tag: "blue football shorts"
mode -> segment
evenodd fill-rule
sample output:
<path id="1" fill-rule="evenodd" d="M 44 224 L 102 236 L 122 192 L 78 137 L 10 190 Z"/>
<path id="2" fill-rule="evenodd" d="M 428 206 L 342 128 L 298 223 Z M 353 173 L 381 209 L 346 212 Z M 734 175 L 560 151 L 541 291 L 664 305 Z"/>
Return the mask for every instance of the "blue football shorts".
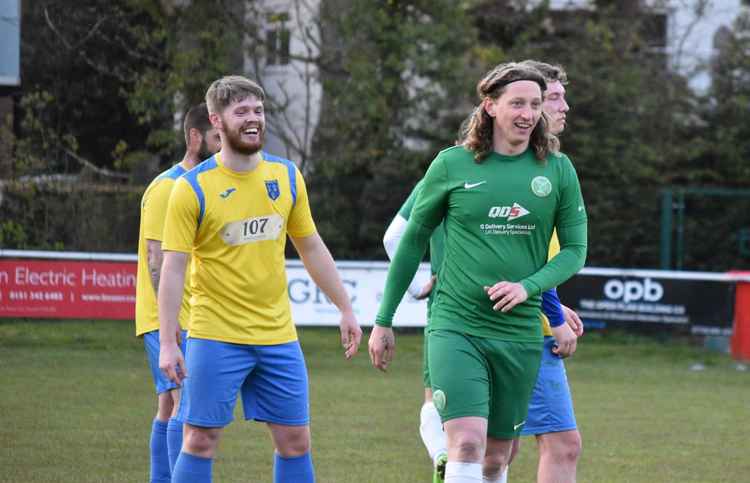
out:
<path id="1" fill-rule="evenodd" d="M 545 336 L 544 341 L 544 346 L 541 365 L 529 405 L 527 420 L 521 432 L 523 436 L 536 435 L 573 430 L 577 428 L 570 389 L 568 384 L 565 367 L 562 358 L 552 352 L 555 342 L 554 336 Z"/>
<path id="2" fill-rule="evenodd" d="M 187 357 L 186 361 L 187 377 L 183 382 L 183 389 L 177 418 L 198 427 L 224 427 L 233 420 L 233 412 L 238 394 L 241 394 L 245 419 L 291 426 L 309 425 L 308 376 L 302 351 L 298 341 L 275 345 L 250 345 L 229 343 L 205 339 L 189 338 L 187 344 Z"/>
<path id="3" fill-rule="evenodd" d="M 170 390 L 180 387 L 168 379 L 164 373 L 159 368 L 159 352 L 160 348 L 159 335 L 159 330 L 144 333 L 143 340 L 149 366 L 151 371 L 156 393 L 160 394 Z M 184 355 L 185 351 L 186 331 L 182 331 L 180 347 Z"/>

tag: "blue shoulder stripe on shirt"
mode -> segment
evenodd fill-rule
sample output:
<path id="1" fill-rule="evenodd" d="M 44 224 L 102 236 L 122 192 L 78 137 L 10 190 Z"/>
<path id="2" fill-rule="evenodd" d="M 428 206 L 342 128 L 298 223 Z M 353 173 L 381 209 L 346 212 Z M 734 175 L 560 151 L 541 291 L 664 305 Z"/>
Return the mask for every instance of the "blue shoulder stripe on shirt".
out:
<path id="1" fill-rule="evenodd" d="M 190 185 L 195 193 L 199 203 L 199 209 L 198 226 L 200 226 L 205 213 L 205 196 L 203 190 L 198 181 L 198 175 L 206 171 L 217 168 L 217 163 L 214 155 L 199 164 L 182 176 Z"/>
<path id="2" fill-rule="evenodd" d="M 293 207 L 296 203 L 297 190 L 296 183 L 296 168 L 293 162 L 289 160 L 279 157 L 263 151 L 262 154 L 264 159 L 270 162 L 278 163 L 283 164 L 286 166 L 288 173 L 292 198 Z"/>
<path id="3" fill-rule="evenodd" d="M 156 180 L 160 180 L 166 178 L 172 179 L 174 180 L 183 175 L 186 171 L 180 164 L 176 164 L 170 168 L 160 174 L 156 178 Z"/>

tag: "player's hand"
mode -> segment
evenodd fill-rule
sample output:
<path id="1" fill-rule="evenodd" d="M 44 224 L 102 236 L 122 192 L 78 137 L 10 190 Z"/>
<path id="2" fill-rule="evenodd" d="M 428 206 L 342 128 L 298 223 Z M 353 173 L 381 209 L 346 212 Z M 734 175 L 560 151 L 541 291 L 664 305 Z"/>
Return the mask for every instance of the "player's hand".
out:
<path id="1" fill-rule="evenodd" d="M 581 337 L 584 332 L 584 328 L 583 323 L 578 314 L 572 309 L 568 307 L 561 303 L 561 307 L 563 311 L 565 321 L 570 327 L 577 337 Z"/>
<path id="2" fill-rule="evenodd" d="M 340 324 L 341 343 L 344 349 L 346 359 L 350 359 L 357 353 L 360 342 L 361 344 L 362 331 L 358 324 L 353 312 L 342 313 Z"/>
<path id="3" fill-rule="evenodd" d="M 501 281 L 490 287 L 485 286 L 484 288 L 491 301 L 496 302 L 493 306 L 493 310 L 497 311 L 508 312 L 517 305 L 527 300 L 528 295 L 524 287 L 519 283 Z"/>
<path id="4" fill-rule="evenodd" d="M 432 275 L 428 281 L 422 288 L 419 294 L 413 298 L 417 300 L 423 300 L 429 296 L 434 286 L 436 279 L 436 275 Z"/>
<path id="5" fill-rule="evenodd" d="M 557 346 L 552 349 L 553 352 L 563 358 L 571 356 L 576 351 L 577 343 L 577 336 L 566 322 L 561 325 L 556 327 L 550 327 L 556 340 Z"/>
<path id="6" fill-rule="evenodd" d="M 159 368 L 170 380 L 176 384 L 181 385 L 185 377 L 187 377 L 187 372 L 183 355 L 177 343 L 160 343 Z"/>
<path id="7" fill-rule="evenodd" d="M 388 366 L 393 359 L 395 352 L 395 337 L 392 328 L 374 325 L 369 339 L 368 348 L 371 361 L 374 367 L 385 372 Z"/>

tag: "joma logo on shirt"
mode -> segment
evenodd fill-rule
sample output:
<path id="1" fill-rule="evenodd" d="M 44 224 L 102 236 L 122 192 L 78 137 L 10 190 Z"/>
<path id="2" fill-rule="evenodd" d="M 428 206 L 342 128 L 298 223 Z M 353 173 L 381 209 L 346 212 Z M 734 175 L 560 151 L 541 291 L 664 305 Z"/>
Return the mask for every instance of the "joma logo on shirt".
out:
<path id="1" fill-rule="evenodd" d="M 229 188 L 223 192 L 219 194 L 220 197 L 225 199 L 231 195 L 232 193 L 236 191 L 236 188 Z"/>
<path id="2" fill-rule="evenodd" d="M 505 218 L 509 221 L 522 217 L 530 213 L 530 212 L 516 202 L 511 206 L 494 206 L 490 208 L 488 215 L 489 218 Z"/>

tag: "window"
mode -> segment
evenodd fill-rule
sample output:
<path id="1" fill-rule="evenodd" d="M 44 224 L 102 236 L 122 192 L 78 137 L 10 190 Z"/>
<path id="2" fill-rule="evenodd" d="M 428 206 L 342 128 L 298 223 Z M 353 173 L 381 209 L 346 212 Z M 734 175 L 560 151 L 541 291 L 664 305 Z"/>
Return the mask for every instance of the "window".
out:
<path id="1" fill-rule="evenodd" d="M 287 25 L 290 16 L 286 13 L 267 14 L 266 47 L 266 65 L 285 65 L 290 63 L 290 32 Z"/>

